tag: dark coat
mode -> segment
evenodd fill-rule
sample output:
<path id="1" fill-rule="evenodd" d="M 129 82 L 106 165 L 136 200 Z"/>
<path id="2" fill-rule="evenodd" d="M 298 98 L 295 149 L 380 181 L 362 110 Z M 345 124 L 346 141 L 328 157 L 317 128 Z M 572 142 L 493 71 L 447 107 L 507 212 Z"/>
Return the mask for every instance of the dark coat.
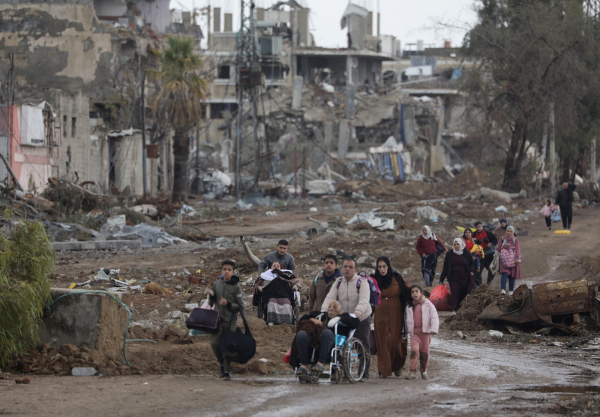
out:
<path id="1" fill-rule="evenodd" d="M 565 189 L 561 188 L 557 193 L 556 199 L 555 200 L 555 204 L 561 206 L 559 205 L 566 206 L 571 206 L 574 201 L 574 198 L 573 193 L 576 188 L 576 184 L 569 184 L 567 189 Z M 562 193 L 566 193 L 566 198 L 567 204 L 562 204 Z"/>
<path id="2" fill-rule="evenodd" d="M 327 313 L 322 313 L 319 311 L 313 311 L 302 316 L 299 321 L 296 327 L 296 334 L 301 331 L 305 331 L 309 337 L 309 341 L 311 348 L 318 349 L 319 345 L 320 336 L 323 331 L 328 320 Z M 296 368 L 299 364 L 299 358 L 296 339 L 295 335 L 291 345 L 290 360 L 290 366 Z M 320 318 L 323 323 L 323 326 L 318 326 L 308 319 L 320 317 Z"/>
<path id="3" fill-rule="evenodd" d="M 447 276 L 449 282 L 452 282 L 452 257 L 453 251 L 448 251 L 445 257 L 443 268 L 440 278 L 440 283 L 443 283 Z M 475 265 L 474 260 L 472 254 L 468 250 L 464 249 L 462 255 L 466 262 L 466 270 L 465 272 L 469 275 L 475 272 Z"/>

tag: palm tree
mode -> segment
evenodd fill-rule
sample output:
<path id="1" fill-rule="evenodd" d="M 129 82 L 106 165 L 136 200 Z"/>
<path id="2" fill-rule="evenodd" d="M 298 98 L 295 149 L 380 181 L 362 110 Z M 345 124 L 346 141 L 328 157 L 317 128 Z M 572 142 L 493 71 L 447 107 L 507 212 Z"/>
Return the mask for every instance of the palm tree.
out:
<path id="1" fill-rule="evenodd" d="M 167 47 L 159 55 L 161 70 L 149 72 L 160 84 L 160 90 L 154 97 L 152 106 L 157 117 L 162 118 L 174 129 L 173 145 L 174 161 L 174 179 L 172 197 L 173 201 L 183 201 L 188 196 L 190 171 L 188 166 L 190 149 L 190 131 L 202 116 L 201 100 L 205 99 L 207 90 L 207 81 L 196 73 L 202 66 L 201 57 L 194 53 L 195 40 L 191 37 L 171 35 L 167 40 Z"/>

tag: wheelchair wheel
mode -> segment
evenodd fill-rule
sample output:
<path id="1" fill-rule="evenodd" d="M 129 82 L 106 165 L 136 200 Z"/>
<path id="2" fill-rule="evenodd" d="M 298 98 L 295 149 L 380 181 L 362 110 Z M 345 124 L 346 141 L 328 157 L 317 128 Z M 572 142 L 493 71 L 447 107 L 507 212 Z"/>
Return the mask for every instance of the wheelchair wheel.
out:
<path id="1" fill-rule="evenodd" d="M 343 348 L 341 358 L 341 362 L 346 378 L 351 383 L 355 383 L 361 380 L 365 372 L 367 356 L 364 346 L 360 340 L 356 338 L 352 338 L 347 340 Z"/>
<path id="2" fill-rule="evenodd" d="M 344 375 L 344 371 L 340 368 L 337 368 L 331 371 L 334 372 L 334 380 L 336 384 L 339 384 L 343 382 Z"/>

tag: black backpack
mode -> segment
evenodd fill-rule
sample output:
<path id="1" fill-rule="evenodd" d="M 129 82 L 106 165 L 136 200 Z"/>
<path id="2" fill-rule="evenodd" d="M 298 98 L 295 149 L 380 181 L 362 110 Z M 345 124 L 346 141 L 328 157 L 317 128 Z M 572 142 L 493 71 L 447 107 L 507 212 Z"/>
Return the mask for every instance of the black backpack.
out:
<path id="1" fill-rule="evenodd" d="M 483 229 L 487 234 L 490 244 L 491 243 L 495 246 L 497 245 L 498 241 L 497 237 L 494 235 L 492 231 Z"/>
<path id="2" fill-rule="evenodd" d="M 229 325 L 222 335 L 219 346 L 222 354 L 227 357 L 233 362 L 244 364 L 254 357 L 256 352 L 256 344 L 255 340 L 252 336 L 246 319 L 241 308 L 240 307 L 240 312 L 245 328 L 245 333 L 237 326 L 235 332 L 230 330 L 231 321 L 236 315 L 232 314 Z"/>

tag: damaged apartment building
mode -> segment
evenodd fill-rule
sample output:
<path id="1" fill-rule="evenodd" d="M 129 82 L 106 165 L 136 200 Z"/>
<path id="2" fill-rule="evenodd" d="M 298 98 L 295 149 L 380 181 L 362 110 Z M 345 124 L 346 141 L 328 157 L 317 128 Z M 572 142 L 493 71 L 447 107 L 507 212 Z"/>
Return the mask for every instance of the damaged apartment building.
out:
<path id="1" fill-rule="evenodd" d="M 42 2 L 0 0 L 0 40 L 2 47 L 0 58 L 0 73 L 6 76 L 2 86 L 2 99 L 0 106 L 0 151 L 23 187 L 32 191 L 42 191 L 50 177 L 65 177 L 78 182 L 87 182 L 96 191 L 117 190 L 142 195 L 142 129 L 147 129 L 148 168 L 148 192 L 170 189 L 172 165 L 169 135 L 155 133 L 138 115 L 140 106 L 140 70 L 156 65 L 156 58 L 150 51 L 160 48 L 165 33 L 188 33 L 200 40 L 203 36 L 198 26 L 175 18 L 169 8 L 169 0 L 49 0 Z M 10 176 L 4 163 L 0 167 L 0 179 L 5 180 Z"/>
<path id="2" fill-rule="evenodd" d="M 309 29 L 310 9 L 293 0 L 278 2 L 270 8 L 256 8 L 256 44 L 262 80 L 258 89 L 256 103 L 258 122 L 257 135 L 254 139 L 250 117 L 245 117 L 242 153 L 242 173 L 249 182 L 278 180 L 290 183 L 292 172 L 315 172 L 326 163 L 330 169 L 348 177 L 363 172 L 396 179 L 422 178 L 446 171 L 452 161 L 443 138 L 451 125 L 457 124 L 449 118 L 458 114 L 443 107 L 446 101 L 443 96 L 411 93 L 398 85 L 386 85 L 383 79 L 384 63 L 401 59 L 401 42 L 390 35 L 380 35 L 379 24 L 375 35 L 373 12 L 355 4 L 349 4 L 340 19 L 341 28 L 347 31 L 348 44 L 343 48 L 325 48 L 317 46 Z M 232 26 L 233 16 L 215 7 L 210 45 L 204 56 L 214 72 L 210 85 L 211 95 L 207 101 L 204 155 L 216 155 L 214 166 L 227 172 L 234 169 L 235 117 L 237 110 L 236 30 Z M 244 103 L 244 114 L 251 112 L 253 103 Z"/>

